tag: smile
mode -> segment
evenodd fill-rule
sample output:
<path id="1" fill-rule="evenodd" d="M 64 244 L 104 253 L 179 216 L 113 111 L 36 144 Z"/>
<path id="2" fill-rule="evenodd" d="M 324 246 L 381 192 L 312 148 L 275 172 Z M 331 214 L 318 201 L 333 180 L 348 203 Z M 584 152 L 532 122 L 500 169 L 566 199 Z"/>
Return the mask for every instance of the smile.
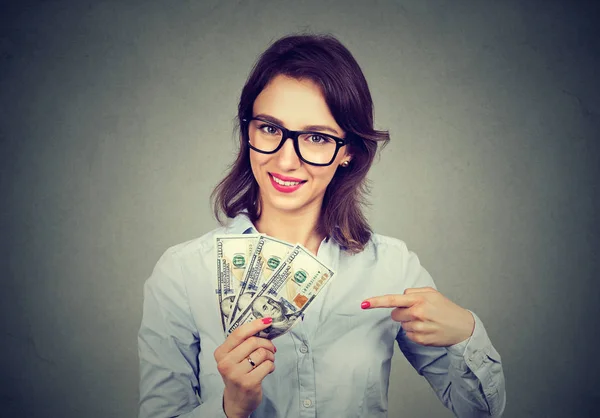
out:
<path id="1" fill-rule="evenodd" d="M 301 183 L 299 182 L 283 181 L 276 177 L 273 177 L 273 178 L 278 184 L 286 186 L 293 186 Z"/>
<path id="2" fill-rule="evenodd" d="M 306 181 L 304 180 L 276 175 L 269 172 L 269 177 L 274 188 L 279 191 L 286 193 L 290 193 L 300 188 Z"/>

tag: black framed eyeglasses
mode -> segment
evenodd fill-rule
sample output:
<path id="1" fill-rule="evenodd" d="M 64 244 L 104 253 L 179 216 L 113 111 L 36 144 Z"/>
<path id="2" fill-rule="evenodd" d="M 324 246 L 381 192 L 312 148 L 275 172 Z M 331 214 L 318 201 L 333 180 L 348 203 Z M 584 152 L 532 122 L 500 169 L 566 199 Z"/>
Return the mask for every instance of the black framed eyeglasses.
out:
<path id="1" fill-rule="evenodd" d="M 292 131 L 271 121 L 260 118 L 253 118 L 249 119 L 242 119 L 242 122 L 247 125 L 249 144 L 250 148 L 258 152 L 266 154 L 272 154 L 277 152 L 284 144 L 288 138 L 292 138 L 295 151 L 301 161 L 314 166 L 327 166 L 332 164 L 336 157 L 340 148 L 351 142 L 348 138 L 340 138 L 332 135 L 314 131 Z"/>

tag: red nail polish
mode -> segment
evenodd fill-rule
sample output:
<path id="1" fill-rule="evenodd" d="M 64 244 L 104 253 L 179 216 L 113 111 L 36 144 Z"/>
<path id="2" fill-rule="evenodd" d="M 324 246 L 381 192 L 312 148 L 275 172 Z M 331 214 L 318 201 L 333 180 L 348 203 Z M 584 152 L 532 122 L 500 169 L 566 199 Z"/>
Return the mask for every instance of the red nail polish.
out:
<path id="1" fill-rule="evenodd" d="M 274 351 L 276 354 L 277 350 L 277 349 L 274 345 Z"/>
<path id="2" fill-rule="evenodd" d="M 366 309 L 370 307 L 371 306 L 369 301 L 365 301 L 361 303 L 361 307 L 362 309 Z"/>
<path id="3" fill-rule="evenodd" d="M 271 317 L 266 317 L 268 318 L 263 318 L 262 321 L 263 324 L 271 324 L 273 320 Z"/>

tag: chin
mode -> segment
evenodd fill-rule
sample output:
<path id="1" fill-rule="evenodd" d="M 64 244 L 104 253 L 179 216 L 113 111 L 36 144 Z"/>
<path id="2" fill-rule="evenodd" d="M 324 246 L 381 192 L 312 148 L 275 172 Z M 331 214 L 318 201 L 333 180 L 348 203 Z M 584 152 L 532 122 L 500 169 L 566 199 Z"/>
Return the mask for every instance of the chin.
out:
<path id="1" fill-rule="evenodd" d="M 275 199 L 268 203 L 272 208 L 279 211 L 288 212 L 293 212 L 299 210 L 307 205 L 297 201 L 292 201 L 292 199 Z"/>
<path id="2" fill-rule="evenodd" d="M 270 207 L 276 210 L 286 212 L 293 212 L 310 207 L 313 203 L 315 199 L 300 196 L 296 196 L 292 198 L 291 196 L 270 196 L 266 204 Z"/>

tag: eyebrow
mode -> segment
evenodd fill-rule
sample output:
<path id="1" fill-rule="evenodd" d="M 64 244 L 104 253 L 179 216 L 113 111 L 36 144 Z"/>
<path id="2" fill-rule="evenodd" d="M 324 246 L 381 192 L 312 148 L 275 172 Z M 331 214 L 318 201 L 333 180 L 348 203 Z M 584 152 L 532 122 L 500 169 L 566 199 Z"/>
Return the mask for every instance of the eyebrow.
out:
<path id="1" fill-rule="evenodd" d="M 307 125 L 300 130 L 305 131 L 323 131 L 332 133 L 340 137 L 340 132 L 329 126 L 325 125 Z M 265 119 L 279 125 L 285 126 L 283 122 L 279 119 L 275 117 L 269 115 L 263 114 L 259 114 L 253 117 Z"/>

